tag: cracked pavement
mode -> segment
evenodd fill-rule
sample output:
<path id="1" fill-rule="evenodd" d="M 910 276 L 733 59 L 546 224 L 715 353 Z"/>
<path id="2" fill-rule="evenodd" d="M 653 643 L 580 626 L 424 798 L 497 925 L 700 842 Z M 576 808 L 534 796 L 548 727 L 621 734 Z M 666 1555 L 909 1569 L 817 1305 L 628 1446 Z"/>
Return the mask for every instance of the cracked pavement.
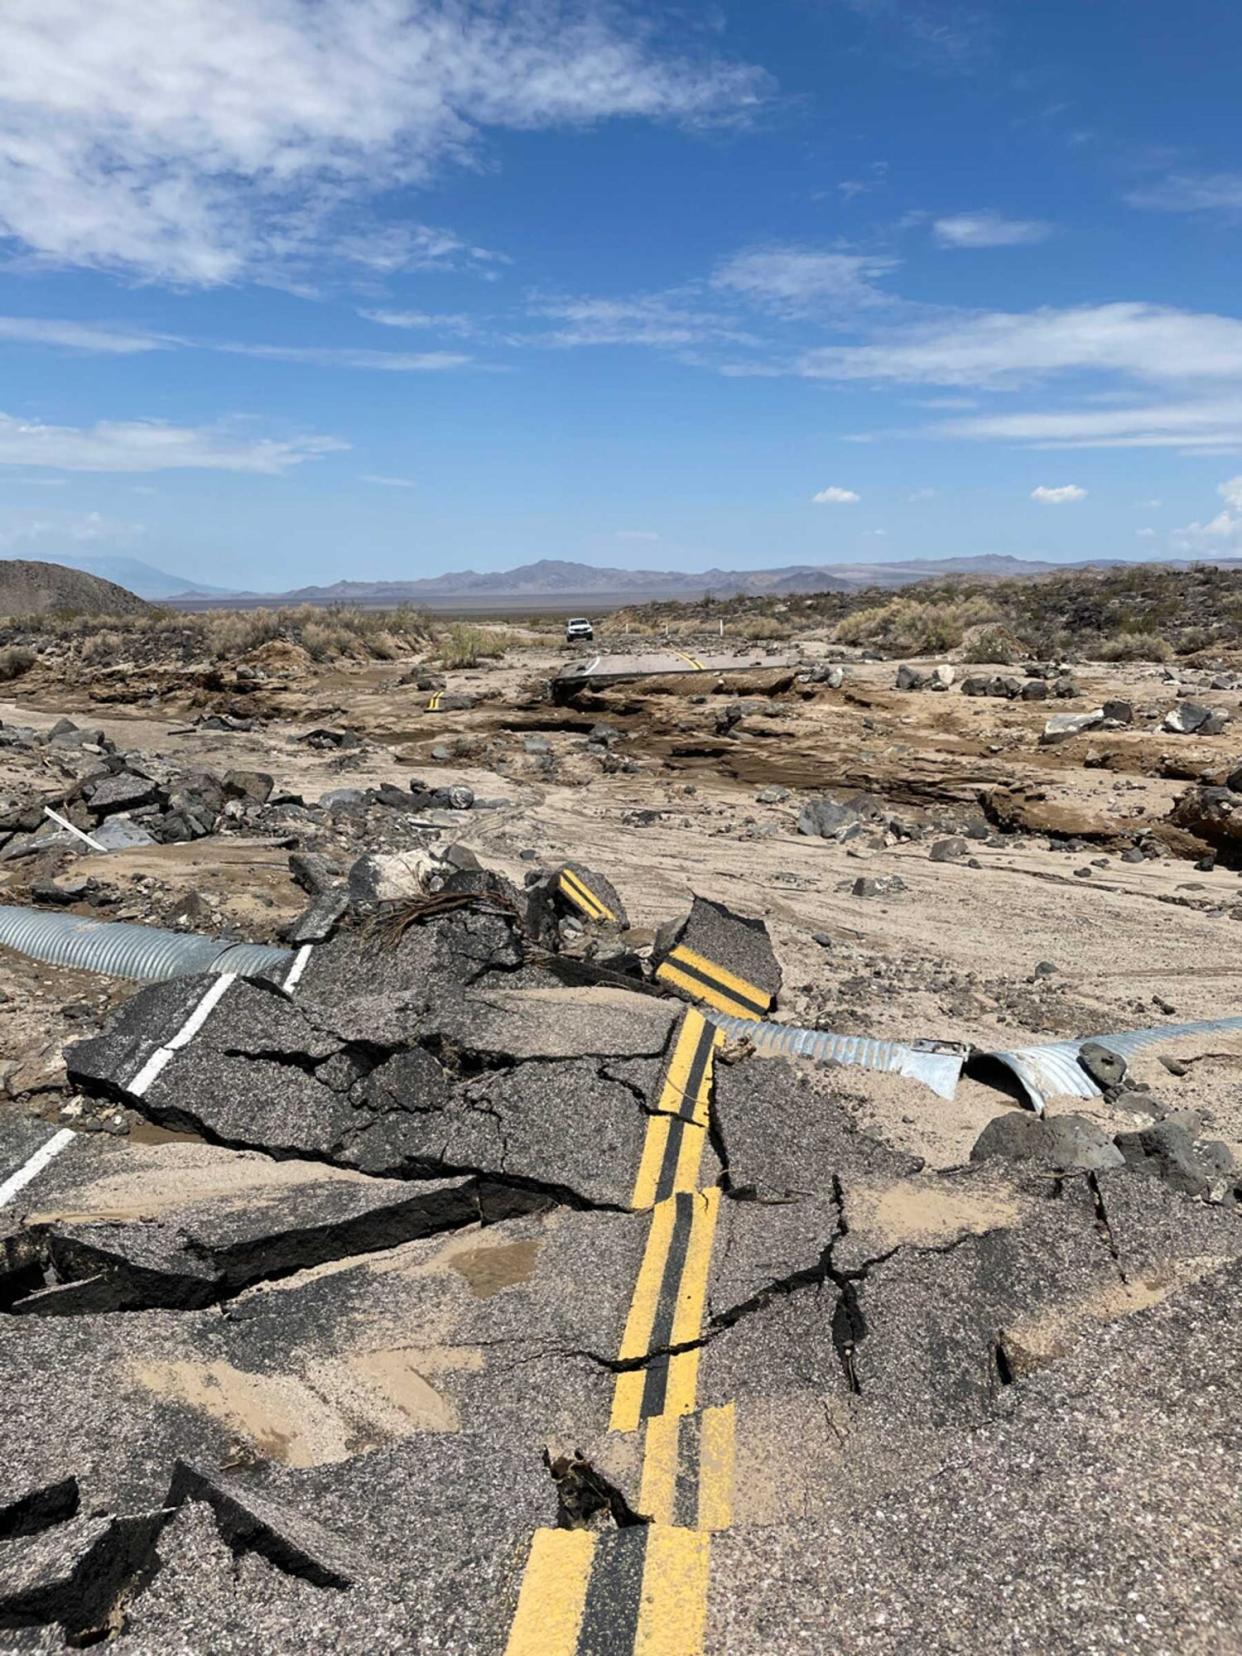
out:
<path id="1" fill-rule="evenodd" d="M 842 1069 L 760 1054 L 701 1015 L 779 1010 L 782 968 L 763 924 L 701 900 L 611 981 L 565 983 L 536 900 L 483 873 L 443 882 L 454 902 L 354 906 L 295 982 L 196 976 L 144 987 L 66 1055 L 70 1080 L 88 1097 L 120 1105 L 141 1129 L 124 1138 L 72 1132 L 0 1208 L 0 1373 L 20 1408 L 0 1411 L 0 1647 L 52 1650 L 104 1638 L 127 1650 L 712 1651 L 1084 1650 L 1224 1651 L 1239 1624 L 1236 1424 L 1242 1221 L 1232 1190 L 1189 1196 L 1146 1165 L 1090 1168 L 997 1156 L 943 1166 L 861 1124 Z M 615 946 L 626 914 L 617 888 L 577 862 L 549 878 L 601 945 Z M 0 1123 L 0 1174 L 30 1169 L 48 1132 Z M 911 1111 L 931 1114 L 939 1101 L 909 1080 Z"/>

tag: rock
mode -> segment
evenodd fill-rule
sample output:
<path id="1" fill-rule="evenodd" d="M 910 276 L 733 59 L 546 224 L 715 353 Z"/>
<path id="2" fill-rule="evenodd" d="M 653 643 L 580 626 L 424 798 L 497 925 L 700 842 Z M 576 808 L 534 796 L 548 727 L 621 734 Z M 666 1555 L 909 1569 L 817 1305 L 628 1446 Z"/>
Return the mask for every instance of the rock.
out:
<path id="1" fill-rule="evenodd" d="M 1065 1170 L 1097 1171 L 1123 1165 L 1125 1157 L 1105 1132 L 1087 1118 L 1074 1114 L 1050 1117 L 1042 1117 L 1018 1111 L 1011 1111 L 990 1121 L 972 1147 L 970 1160 L 981 1161 L 993 1157 L 1014 1161 L 1037 1161 Z"/>
<path id="2" fill-rule="evenodd" d="M 88 789 L 88 801 L 91 809 L 96 815 L 105 816 L 117 811 L 130 810 L 150 803 L 158 797 L 155 784 L 149 779 L 124 770 L 102 778 Z"/>
<path id="3" fill-rule="evenodd" d="M 932 688 L 948 690 L 955 681 L 956 675 L 955 669 L 951 664 L 943 663 L 935 667 L 932 674 Z"/>
<path id="4" fill-rule="evenodd" d="M 339 880 L 342 870 L 332 859 L 320 854 L 293 851 L 288 858 L 290 874 L 299 887 L 312 896 L 318 896 L 331 889 Z"/>
<path id="5" fill-rule="evenodd" d="M 1132 703 L 1126 700 L 1108 700 L 1103 705 L 1103 712 L 1105 720 L 1118 725 L 1129 725 L 1133 723 L 1134 711 Z"/>
<path id="6" fill-rule="evenodd" d="M 968 676 L 962 680 L 961 691 L 963 695 L 975 697 L 990 695 L 991 676 L 977 674 Z"/>
<path id="7" fill-rule="evenodd" d="M 441 698 L 439 706 L 441 711 L 469 711 L 475 706 L 475 699 L 467 695 L 456 693 L 445 693 Z"/>
<path id="8" fill-rule="evenodd" d="M 1208 1192 L 1210 1181 L 1208 1171 L 1197 1160 L 1191 1135 L 1171 1118 L 1133 1133 L 1118 1134 L 1114 1142 L 1130 1168 L 1162 1180 L 1174 1190 L 1189 1196 L 1202 1196 Z"/>
<path id="9" fill-rule="evenodd" d="M 1078 1063 L 1087 1074 L 1103 1090 L 1118 1086 L 1124 1081 L 1127 1067 L 1125 1059 L 1097 1041 L 1089 1040 L 1082 1043 L 1078 1053 Z"/>
<path id="10" fill-rule="evenodd" d="M 91 836 L 100 846 L 109 851 L 124 850 L 157 843 L 154 836 L 139 824 L 135 823 L 124 813 L 118 813 L 109 817 L 91 830 Z"/>
<path id="11" fill-rule="evenodd" d="M 254 770 L 236 769 L 226 772 L 222 780 L 223 791 L 226 797 L 240 799 L 261 804 L 266 803 L 273 791 L 274 779 L 270 774 Z"/>
<path id="12" fill-rule="evenodd" d="M 359 788 L 344 787 L 326 791 L 320 798 L 319 804 L 324 810 L 339 811 L 355 810 L 366 805 L 367 799 L 365 791 Z"/>
<path id="13" fill-rule="evenodd" d="M 756 803 L 771 805 L 782 803 L 790 797 L 790 789 L 778 786 L 763 788 L 756 796 Z"/>
<path id="14" fill-rule="evenodd" d="M 1213 710 L 1201 704 L 1183 702 L 1167 713 L 1162 723 L 1162 729 L 1171 733 L 1214 735 L 1224 730 L 1228 715 Z"/>
<path id="15" fill-rule="evenodd" d="M 1040 739 L 1041 745 L 1051 745 L 1092 729 L 1101 723 L 1104 717 L 1102 708 L 1087 713 L 1054 715 L 1047 720 Z"/>
<path id="16" fill-rule="evenodd" d="M 896 688 L 900 690 L 920 690 L 926 687 L 928 683 L 928 678 L 926 674 L 904 663 L 898 669 L 896 677 Z"/>
<path id="17" fill-rule="evenodd" d="M 353 749 L 361 746 L 361 739 L 355 732 L 322 727 L 311 730 L 297 739 L 313 749 Z"/>
<path id="18" fill-rule="evenodd" d="M 1047 961 L 1040 961 L 1034 968 L 1033 975 L 1038 978 L 1045 978 L 1056 974 L 1057 968 L 1054 963 Z"/>
<path id="19" fill-rule="evenodd" d="M 863 793 L 855 796 L 843 798 L 826 795 L 808 801 L 800 813 L 797 824 L 798 832 L 805 835 L 840 839 L 857 830 L 863 821 L 878 821 L 884 814 L 883 803 L 871 794 Z"/>
<path id="20" fill-rule="evenodd" d="M 1044 679 L 1031 678 L 1025 681 L 1022 686 L 1021 699 L 1029 701 L 1034 700 L 1045 700 L 1048 696 L 1048 685 Z"/>
<path id="21" fill-rule="evenodd" d="M 934 842 L 929 851 L 929 860 L 940 863 L 958 860 L 966 855 L 968 850 L 968 843 L 965 838 L 957 836 Z"/>
<path id="22" fill-rule="evenodd" d="M 1242 795 L 1229 788 L 1214 786 L 1191 787 L 1179 800 L 1168 817 L 1169 822 L 1235 858 L 1242 849 Z"/>
<path id="23" fill-rule="evenodd" d="M 1136 864 L 1144 862 L 1146 859 L 1143 852 L 1136 847 L 1130 847 L 1121 853 L 1120 859 L 1123 863 L 1130 864 Z"/>
<path id="24" fill-rule="evenodd" d="M 302 913 L 284 929 L 285 940 L 296 946 L 321 942 L 331 936 L 337 924 L 350 907 L 350 892 L 348 886 L 341 884 L 318 894 Z"/>
<path id="25" fill-rule="evenodd" d="M 1060 676 L 1053 681 L 1052 688 L 1052 694 L 1056 697 L 1062 699 L 1074 698 L 1081 694 L 1078 684 L 1070 676 Z"/>
<path id="26" fill-rule="evenodd" d="M 348 892 L 351 902 L 362 905 L 382 904 L 425 895 L 427 879 L 436 868 L 436 860 L 428 851 L 367 854 L 352 865 L 348 877 Z"/>
<path id="27" fill-rule="evenodd" d="M 908 889 L 905 881 L 898 875 L 860 877 L 855 880 L 850 888 L 855 897 L 868 898 L 894 895 Z"/>

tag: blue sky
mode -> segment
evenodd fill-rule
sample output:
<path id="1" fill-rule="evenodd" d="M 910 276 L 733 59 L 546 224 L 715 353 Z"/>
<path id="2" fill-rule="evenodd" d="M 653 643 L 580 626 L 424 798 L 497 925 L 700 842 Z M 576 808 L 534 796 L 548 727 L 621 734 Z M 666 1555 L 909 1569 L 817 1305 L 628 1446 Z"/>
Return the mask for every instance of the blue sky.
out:
<path id="1" fill-rule="evenodd" d="M 502 0 L 6 0 L 0 71 L 0 556 L 135 556 L 200 582 L 255 589 L 510 566 L 544 556 L 626 566 L 705 568 L 997 553 L 1050 558 L 1242 555 L 1242 98 L 1242 10 L 1224 0 L 1005 0 L 770 0 L 709 6 Z"/>

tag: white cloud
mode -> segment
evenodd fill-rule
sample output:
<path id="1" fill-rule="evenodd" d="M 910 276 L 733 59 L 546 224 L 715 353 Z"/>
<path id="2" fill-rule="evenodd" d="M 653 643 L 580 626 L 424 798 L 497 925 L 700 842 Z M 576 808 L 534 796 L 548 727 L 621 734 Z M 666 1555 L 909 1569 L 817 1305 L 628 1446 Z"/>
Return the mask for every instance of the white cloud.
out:
<path id="1" fill-rule="evenodd" d="M 1242 447 L 1242 395 L 1226 399 L 1206 399 L 1100 408 L 1091 405 L 1069 410 L 1016 412 L 950 420 L 925 428 L 923 434 L 949 438 L 1010 441 L 1042 449 L 1143 448 L 1174 448 L 1188 452 L 1223 452 Z"/>
<path id="2" fill-rule="evenodd" d="M 1162 508 L 1164 504 L 1163 499 L 1159 498 L 1151 498 L 1135 502 L 1136 508 L 1144 510 L 1152 510 Z"/>
<path id="3" fill-rule="evenodd" d="M 50 346 L 85 352 L 122 355 L 142 353 L 162 348 L 177 341 L 139 331 L 114 329 L 106 325 L 84 324 L 76 321 L 2 316 L 0 320 L 0 340 Z"/>
<path id="4" fill-rule="evenodd" d="M 1157 531 L 1151 527 L 1144 527 L 1136 531 L 1137 538 L 1148 540 L 1157 538 Z"/>
<path id="5" fill-rule="evenodd" d="M 197 469 L 278 475 L 306 461 L 349 448 L 348 444 L 334 438 L 254 439 L 226 429 L 180 427 L 157 422 L 101 422 L 86 428 L 45 425 L 0 414 L 0 466 L 45 467 L 59 471 L 136 473 L 180 469 Z"/>
<path id="6" fill-rule="evenodd" d="M 469 355 L 451 352 L 402 353 L 362 348 L 324 346 L 278 346 L 259 344 L 231 343 L 210 347 L 221 352 L 267 360 L 300 363 L 314 366 L 372 370 L 401 373 L 418 372 L 439 372 L 464 366 L 473 360 Z"/>
<path id="7" fill-rule="evenodd" d="M 946 322 L 942 320 L 893 330 L 871 344 L 823 348 L 807 352 L 795 366 L 795 371 L 812 378 L 991 388 L 1006 388 L 1073 371 L 1111 372 L 1149 381 L 1242 380 L 1242 319 L 1140 303 L 1125 302 L 1099 306 L 1062 309 L 1046 308 L 1027 313 L 984 313 Z"/>
<path id="8" fill-rule="evenodd" d="M 685 295 L 651 294 L 617 300 L 602 298 L 536 298 L 530 307 L 533 315 L 559 321 L 563 326 L 533 337 L 537 343 L 564 347 L 632 345 L 671 349 L 712 342 L 753 343 L 752 336 L 739 329 L 731 319 L 700 307 Z"/>
<path id="9" fill-rule="evenodd" d="M 6 550 L 36 547 L 43 542 L 86 544 L 105 542 L 112 545 L 134 543 L 146 532 L 143 525 L 105 517 L 96 510 L 81 514 L 59 513 L 54 516 L 39 518 L 19 514 L 0 521 L 0 547 Z"/>
<path id="10" fill-rule="evenodd" d="M 812 496 L 812 503 L 821 504 L 857 504 L 861 498 L 859 494 L 851 490 L 833 485 L 822 490 Z"/>
<path id="11" fill-rule="evenodd" d="M 473 318 L 461 313 L 440 313 L 406 310 L 371 309 L 358 312 L 364 319 L 385 327 L 396 329 L 438 331 L 466 335 L 474 331 Z"/>
<path id="12" fill-rule="evenodd" d="M 1133 206 L 1165 212 L 1217 212 L 1230 218 L 1242 216 L 1242 173 L 1179 173 L 1127 193 L 1126 200 Z"/>
<path id="13" fill-rule="evenodd" d="M 740 117 L 767 94 L 769 77 L 752 66 L 664 52 L 654 29 L 621 12 L 614 17 L 585 0 L 229 0 L 6 0 L 0 58 L 0 236 L 51 263 L 124 270 L 189 284 L 215 284 L 284 265 L 325 246 L 377 269 L 406 268 L 414 260 L 472 257 L 475 250 L 435 251 L 434 230 L 369 235 L 357 222 L 358 206 L 388 188 L 424 182 L 444 163 L 470 161 L 484 129 L 582 126 L 615 117 L 692 122 Z"/>
<path id="14" fill-rule="evenodd" d="M 748 302 L 786 315 L 833 314 L 870 309 L 895 303 L 873 283 L 896 268 L 898 261 L 888 257 L 821 251 L 794 245 L 752 249 L 732 256 L 717 268 L 711 279 L 715 289 L 737 295 Z"/>
<path id="15" fill-rule="evenodd" d="M 931 487 L 924 487 L 912 491 L 907 498 L 910 503 L 922 503 L 937 497 L 939 491 Z"/>
<path id="16" fill-rule="evenodd" d="M 402 477 L 379 474 L 362 474 L 359 481 L 376 486 L 401 489 L 411 489 L 417 486 L 413 480 Z"/>
<path id="17" fill-rule="evenodd" d="M 1030 500 L 1041 504 L 1056 506 L 1080 501 L 1087 496 L 1088 491 L 1080 486 L 1073 484 L 1052 487 L 1040 485 L 1031 491 Z"/>
<path id="18" fill-rule="evenodd" d="M 1012 219 L 990 210 L 939 217 L 933 224 L 933 234 L 940 245 L 947 248 L 973 249 L 1027 245 L 1043 241 L 1052 234 L 1052 226 L 1045 221 Z"/>

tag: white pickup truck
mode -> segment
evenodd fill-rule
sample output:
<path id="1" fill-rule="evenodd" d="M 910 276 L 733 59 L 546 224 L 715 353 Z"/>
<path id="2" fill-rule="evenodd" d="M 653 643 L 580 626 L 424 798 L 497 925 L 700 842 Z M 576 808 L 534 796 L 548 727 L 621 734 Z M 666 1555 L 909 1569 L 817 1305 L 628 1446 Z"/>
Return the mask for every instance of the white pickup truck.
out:
<path id="1" fill-rule="evenodd" d="M 565 638 L 567 643 L 593 642 L 593 626 L 588 618 L 571 618 L 566 621 Z"/>

